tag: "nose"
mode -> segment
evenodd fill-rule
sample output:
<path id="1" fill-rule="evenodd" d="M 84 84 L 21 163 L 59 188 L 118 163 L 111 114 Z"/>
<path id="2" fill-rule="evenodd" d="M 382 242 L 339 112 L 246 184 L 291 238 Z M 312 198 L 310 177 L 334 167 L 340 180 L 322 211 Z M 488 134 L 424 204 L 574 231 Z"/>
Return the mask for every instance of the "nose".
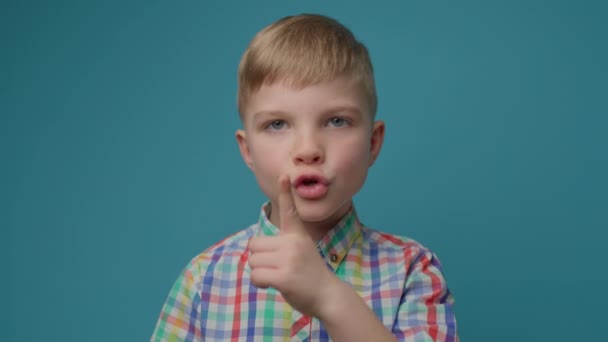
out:
<path id="1" fill-rule="evenodd" d="M 303 134 L 299 134 L 295 140 L 294 145 L 293 153 L 294 157 L 294 162 L 297 164 L 316 164 L 324 162 L 324 153 L 321 141 L 314 133 L 305 133 Z"/>

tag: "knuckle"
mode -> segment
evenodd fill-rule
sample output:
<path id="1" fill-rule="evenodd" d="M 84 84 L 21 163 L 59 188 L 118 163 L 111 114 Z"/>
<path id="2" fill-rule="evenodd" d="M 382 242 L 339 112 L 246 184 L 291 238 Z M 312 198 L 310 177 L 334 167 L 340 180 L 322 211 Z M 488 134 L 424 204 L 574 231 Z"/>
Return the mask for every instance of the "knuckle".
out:
<path id="1" fill-rule="evenodd" d="M 258 256 L 257 254 L 251 254 L 249 258 L 249 266 L 253 268 L 257 266 L 259 257 Z"/>
<path id="2" fill-rule="evenodd" d="M 250 280 L 253 285 L 257 287 L 265 287 L 265 283 L 260 275 L 260 273 L 253 269 L 250 278 Z"/>
<path id="3" fill-rule="evenodd" d="M 254 237 L 250 239 L 248 243 L 248 247 L 250 251 L 255 251 L 257 247 L 257 239 Z"/>
<path id="4" fill-rule="evenodd" d="M 250 277 L 250 280 L 252 284 L 257 285 L 258 283 L 258 278 L 257 274 L 255 270 L 252 270 Z"/>

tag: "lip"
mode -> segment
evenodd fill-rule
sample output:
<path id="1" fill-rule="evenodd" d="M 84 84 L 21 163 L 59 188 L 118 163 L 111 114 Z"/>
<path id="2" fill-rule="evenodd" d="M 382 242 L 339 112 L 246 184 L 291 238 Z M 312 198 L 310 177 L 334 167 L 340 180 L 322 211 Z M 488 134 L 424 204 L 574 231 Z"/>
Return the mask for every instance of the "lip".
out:
<path id="1" fill-rule="evenodd" d="M 328 191 L 328 185 L 329 183 L 327 179 L 317 174 L 305 174 L 296 178 L 295 182 L 293 184 L 294 189 L 296 194 L 300 197 L 304 199 L 311 200 L 318 200 L 324 198 Z M 314 181 L 314 184 L 307 184 L 308 181 Z"/>
<path id="2" fill-rule="evenodd" d="M 320 175 L 316 174 L 305 174 L 298 176 L 295 180 L 292 185 L 295 187 L 297 187 L 304 184 L 304 182 L 312 180 L 316 182 L 326 186 L 329 184 L 328 180 L 324 177 Z"/>

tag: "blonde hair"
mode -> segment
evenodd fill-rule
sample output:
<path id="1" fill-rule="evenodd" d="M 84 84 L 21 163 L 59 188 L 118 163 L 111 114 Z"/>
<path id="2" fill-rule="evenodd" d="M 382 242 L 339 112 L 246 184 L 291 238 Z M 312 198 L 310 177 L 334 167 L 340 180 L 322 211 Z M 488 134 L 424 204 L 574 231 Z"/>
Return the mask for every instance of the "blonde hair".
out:
<path id="1" fill-rule="evenodd" d="M 377 100 L 372 64 L 366 47 L 356 39 L 350 30 L 336 20 L 322 15 L 302 14 L 303 15 L 285 17 L 261 30 L 252 40 L 243 55 L 238 69 L 238 107 L 241 117 L 248 97 L 263 85 L 280 81 L 297 88 L 301 88 L 324 81 L 329 81 L 344 75 L 352 77 L 363 85 L 373 118 L 376 112 Z"/>

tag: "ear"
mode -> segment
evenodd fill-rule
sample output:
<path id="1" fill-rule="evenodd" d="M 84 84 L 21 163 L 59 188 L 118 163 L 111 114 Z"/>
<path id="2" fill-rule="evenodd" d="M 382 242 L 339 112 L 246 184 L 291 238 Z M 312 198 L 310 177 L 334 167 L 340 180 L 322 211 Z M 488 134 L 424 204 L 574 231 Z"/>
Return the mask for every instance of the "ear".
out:
<path id="1" fill-rule="evenodd" d="M 241 155 L 246 165 L 251 169 L 253 168 L 253 160 L 252 160 L 250 151 L 245 131 L 243 130 L 237 130 L 235 134 Z"/>
<path id="2" fill-rule="evenodd" d="M 384 122 L 379 120 L 380 121 L 375 121 L 372 130 L 370 148 L 370 161 L 369 166 L 372 166 L 376 160 L 380 152 L 384 140 L 385 132 L 385 126 Z"/>

